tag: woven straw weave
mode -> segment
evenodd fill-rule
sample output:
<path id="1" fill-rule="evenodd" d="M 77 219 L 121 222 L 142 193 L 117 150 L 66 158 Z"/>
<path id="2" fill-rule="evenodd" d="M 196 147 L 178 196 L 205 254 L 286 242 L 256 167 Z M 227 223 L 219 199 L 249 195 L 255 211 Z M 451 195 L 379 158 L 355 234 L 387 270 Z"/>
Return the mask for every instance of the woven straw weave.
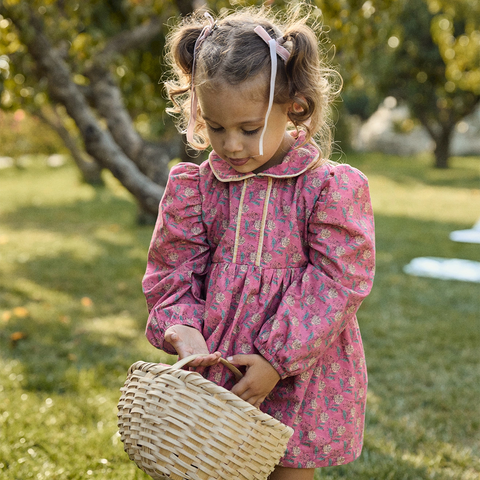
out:
<path id="1" fill-rule="evenodd" d="M 227 480 L 266 480 L 282 456 L 293 430 L 225 389 L 203 378 L 199 373 L 182 370 L 177 363 L 173 366 L 141 362 L 137 362 L 130 367 L 118 406 L 118 425 L 124 449 L 139 468 L 155 479 L 192 480 L 222 479 Z"/>

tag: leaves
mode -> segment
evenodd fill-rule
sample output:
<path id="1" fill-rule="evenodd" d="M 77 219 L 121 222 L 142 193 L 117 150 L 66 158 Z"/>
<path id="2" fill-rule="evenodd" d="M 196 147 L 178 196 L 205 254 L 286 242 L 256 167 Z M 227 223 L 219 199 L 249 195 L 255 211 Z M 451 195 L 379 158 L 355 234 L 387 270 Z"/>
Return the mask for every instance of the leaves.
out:
<path id="1" fill-rule="evenodd" d="M 83 307 L 90 308 L 93 306 L 93 302 L 91 298 L 87 297 L 82 297 L 80 301 L 80 302 Z"/>
<path id="2" fill-rule="evenodd" d="M 16 331 L 10 335 L 10 344 L 12 348 L 15 348 L 20 340 L 23 340 L 27 338 L 29 336 L 24 332 L 20 331 Z"/>

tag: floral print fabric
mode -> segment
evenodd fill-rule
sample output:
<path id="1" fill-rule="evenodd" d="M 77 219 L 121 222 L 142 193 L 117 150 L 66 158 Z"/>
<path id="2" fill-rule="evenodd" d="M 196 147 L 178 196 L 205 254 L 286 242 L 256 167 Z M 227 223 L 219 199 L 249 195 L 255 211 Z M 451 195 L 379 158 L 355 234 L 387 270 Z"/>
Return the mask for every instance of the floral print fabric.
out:
<path id="1" fill-rule="evenodd" d="M 363 174 L 349 165 L 334 165 L 327 163 L 310 169 L 319 156 L 316 147 L 310 144 L 297 148 L 302 142 L 301 136 L 282 163 L 259 174 L 239 174 L 213 152 L 203 165 L 180 164 L 172 169 L 152 239 L 143 286 L 150 312 L 146 336 L 155 347 L 174 354 L 171 344 L 164 341 L 164 330 L 175 324 L 189 325 L 201 331 L 211 352 L 220 351 L 224 357 L 236 354 L 262 354 L 281 375 L 281 380 L 261 406 L 262 410 L 295 429 L 281 464 L 286 467 L 313 468 L 347 463 L 358 457 L 362 449 L 367 381 L 365 359 L 356 313 L 371 288 L 374 274 L 374 225 L 367 180 Z M 233 381 L 228 369 L 219 364 L 206 370 L 205 377 L 230 389 Z"/>

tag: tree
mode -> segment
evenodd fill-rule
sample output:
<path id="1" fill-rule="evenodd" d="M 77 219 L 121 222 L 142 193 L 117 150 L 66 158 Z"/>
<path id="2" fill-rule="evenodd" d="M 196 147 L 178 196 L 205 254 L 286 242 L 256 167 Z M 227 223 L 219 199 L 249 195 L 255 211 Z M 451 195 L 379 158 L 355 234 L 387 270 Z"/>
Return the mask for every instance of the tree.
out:
<path id="1" fill-rule="evenodd" d="M 479 82 L 477 80 L 480 73 L 479 51 L 480 27 L 480 15 L 475 15 L 467 6 L 476 4 L 478 9 L 478 2 L 467 0 L 457 2 L 413 0 L 402 0 L 393 3 L 387 13 L 388 18 L 382 36 L 370 50 L 370 58 L 365 64 L 364 76 L 385 96 L 391 95 L 407 104 L 413 116 L 420 121 L 435 142 L 435 166 L 439 168 L 447 168 L 450 155 L 450 147 L 453 131 L 459 121 L 474 111 L 480 100 Z"/>
<path id="2" fill-rule="evenodd" d="M 360 0 L 341 0 L 337 1 L 321 0 L 315 0 L 316 8 L 313 13 L 322 25 L 325 35 L 321 42 L 328 60 L 332 62 L 343 77 L 343 87 L 341 95 L 342 102 L 336 105 L 337 116 L 335 134 L 337 143 L 350 146 L 350 134 L 348 124 L 348 115 L 354 115 L 360 117 L 364 122 L 372 115 L 383 100 L 374 83 L 368 79 L 365 73 L 369 71 L 370 52 L 382 38 L 385 34 L 385 27 L 388 17 L 388 12 L 395 0 L 370 1 Z"/>
<path id="3" fill-rule="evenodd" d="M 0 2 L 0 26 L 1 30 L 0 70 L 2 81 L 2 108 L 21 106 L 39 116 L 56 128 L 70 147 L 81 170 L 87 164 L 109 169 L 120 182 L 132 193 L 144 213 L 155 216 L 168 176 L 167 164 L 171 157 L 165 145 L 145 139 L 139 134 L 135 124 L 148 113 L 161 118 L 164 104 L 160 87 L 155 92 L 155 87 L 161 74 L 160 53 L 163 47 L 162 29 L 170 16 L 177 15 L 181 8 L 185 14 L 192 5 L 187 0 L 174 3 L 156 0 L 142 2 L 114 0 L 99 3 L 94 0 L 85 0 L 80 7 L 77 2 L 64 2 L 4 0 Z M 87 160 L 71 135 L 76 130 L 80 136 L 86 151 L 95 163 Z M 140 47 L 151 47 L 142 52 Z"/>

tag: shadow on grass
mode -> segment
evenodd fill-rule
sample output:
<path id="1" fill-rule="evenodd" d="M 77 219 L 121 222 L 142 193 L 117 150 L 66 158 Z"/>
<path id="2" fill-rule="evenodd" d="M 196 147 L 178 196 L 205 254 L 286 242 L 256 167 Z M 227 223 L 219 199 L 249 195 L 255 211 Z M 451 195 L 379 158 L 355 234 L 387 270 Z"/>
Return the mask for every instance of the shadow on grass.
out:
<path id="1" fill-rule="evenodd" d="M 454 222 L 437 221 L 417 219 L 395 215 L 390 216 L 375 214 L 377 261 L 383 262 L 388 261 L 394 266 L 401 267 L 412 258 L 419 256 L 457 257 L 480 261 L 480 253 L 478 244 L 474 244 L 450 241 L 449 236 L 452 231 L 460 229 L 458 223 Z"/>
<path id="2" fill-rule="evenodd" d="M 118 386 L 118 377 L 125 377 L 128 367 L 138 359 L 160 361 L 162 354 L 148 344 L 144 334 L 147 312 L 141 288 L 141 280 L 145 270 L 147 250 L 153 226 L 140 227 L 135 224 L 135 206 L 130 202 L 115 197 L 99 188 L 96 198 L 59 206 L 28 206 L 2 216 L 2 223 L 12 231 L 36 231 L 31 239 L 26 240 L 28 251 L 12 262 L 15 273 L 11 281 L 0 279 L 0 307 L 12 312 L 19 306 L 26 308 L 28 315 L 13 316 L 0 333 L 2 356 L 20 361 L 24 370 L 24 384 L 26 388 L 39 391 L 74 392 L 78 387 L 78 374 L 83 370 L 94 370 L 98 382 L 108 387 Z M 50 238 L 56 238 L 55 244 L 47 245 Z"/>

